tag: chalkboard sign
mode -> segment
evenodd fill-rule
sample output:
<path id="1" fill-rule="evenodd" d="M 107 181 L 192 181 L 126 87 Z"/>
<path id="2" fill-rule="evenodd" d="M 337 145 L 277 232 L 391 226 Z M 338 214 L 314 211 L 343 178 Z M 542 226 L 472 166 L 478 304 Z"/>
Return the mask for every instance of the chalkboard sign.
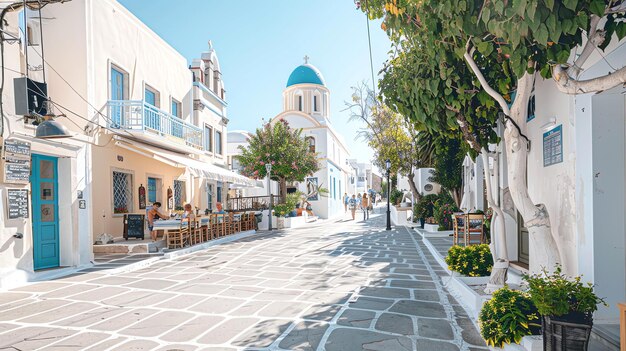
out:
<path id="1" fill-rule="evenodd" d="M 123 236 L 127 241 L 129 237 L 130 238 L 137 238 L 144 239 L 144 227 L 145 215 L 141 214 L 124 214 L 124 231 Z"/>
<path id="2" fill-rule="evenodd" d="M 28 218 L 29 216 L 29 191 L 25 189 L 7 189 L 7 199 L 8 217 L 9 219 Z"/>
<path id="3" fill-rule="evenodd" d="M 4 151 L 5 155 L 14 155 L 18 156 L 30 157 L 31 153 L 31 147 L 30 143 L 13 139 L 6 139 L 4 145 Z"/>
<path id="4" fill-rule="evenodd" d="M 30 162 L 11 162 L 5 161 L 4 166 L 5 182 L 10 183 L 28 183 L 30 176 Z"/>

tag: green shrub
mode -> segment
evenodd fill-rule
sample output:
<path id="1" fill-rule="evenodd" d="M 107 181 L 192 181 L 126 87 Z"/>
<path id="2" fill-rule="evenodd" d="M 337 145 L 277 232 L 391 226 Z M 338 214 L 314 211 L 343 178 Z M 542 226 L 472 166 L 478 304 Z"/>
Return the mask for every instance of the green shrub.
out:
<path id="1" fill-rule="evenodd" d="M 280 203 L 282 204 L 277 204 L 273 206 L 274 215 L 277 217 L 284 217 L 288 214 L 295 209 L 295 207 L 290 205 L 291 204 L 284 203 Z"/>
<path id="2" fill-rule="evenodd" d="M 445 261 L 449 269 L 471 277 L 486 276 L 490 274 L 493 264 L 493 258 L 488 245 L 486 244 L 482 244 L 478 245 L 462 246 L 456 245 L 452 246 L 448 251 Z"/>
<path id="3" fill-rule="evenodd" d="M 523 336 L 538 334 L 541 324 L 536 322 L 539 318 L 537 310 L 532 301 L 528 293 L 509 289 L 507 286 L 494 292 L 492 298 L 483 304 L 479 316 L 479 323 L 481 335 L 489 346 L 498 347 L 502 348 L 506 344 L 515 343 L 519 344 Z"/>
<path id="4" fill-rule="evenodd" d="M 414 215 L 417 219 L 421 218 L 425 219 L 433 216 L 434 205 L 438 198 L 438 194 L 430 194 L 420 198 L 420 201 L 415 204 L 414 211 Z"/>
<path id="5" fill-rule="evenodd" d="M 399 204 L 401 200 L 404 193 L 400 190 L 396 188 L 395 188 L 391 190 L 390 195 L 390 202 L 395 205 Z"/>
<path id="6" fill-rule="evenodd" d="M 603 299 L 598 297 L 593 291 L 593 286 L 591 283 L 583 284 L 580 276 L 572 278 L 568 277 L 562 273 L 561 267 L 557 266 L 554 273 L 548 273 L 545 269 L 540 273 L 532 275 L 525 275 L 523 279 L 528 282 L 531 299 L 537 308 L 539 313 L 544 316 L 560 316 L 575 312 L 583 314 L 587 321 L 591 321 L 592 315 L 597 309 L 597 305 L 601 303 L 606 304 Z"/>
<path id="7" fill-rule="evenodd" d="M 443 191 L 438 197 L 434 204 L 433 215 L 436 221 L 439 225 L 439 230 L 451 230 L 453 227 L 453 223 L 452 214 L 459 211 L 459 210 L 454 201 L 447 191 Z"/>

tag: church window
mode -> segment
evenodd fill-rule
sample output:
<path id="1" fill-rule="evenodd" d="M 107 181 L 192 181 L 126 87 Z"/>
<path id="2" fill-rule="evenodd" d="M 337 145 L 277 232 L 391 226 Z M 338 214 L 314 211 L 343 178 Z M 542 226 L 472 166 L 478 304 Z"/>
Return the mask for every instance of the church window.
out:
<path id="1" fill-rule="evenodd" d="M 313 108 L 314 112 L 317 112 L 318 110 L 318 96 L 314 95 L 316 96 L 313 96 Z"/>
<path id="2" fill-rule="evenodd" d="M 303 111 L 303 97 L 300 95 L 298 95 L 298 111 Z"/>
<path id="3" fill-rule="evenodd" d="M 315 153 L 316 152 L 316 148 L 315 139 L 314 137 L 306 137 L 306 139 L 305 139 L 308 145 L 308 148 L 309 152 Z"/>

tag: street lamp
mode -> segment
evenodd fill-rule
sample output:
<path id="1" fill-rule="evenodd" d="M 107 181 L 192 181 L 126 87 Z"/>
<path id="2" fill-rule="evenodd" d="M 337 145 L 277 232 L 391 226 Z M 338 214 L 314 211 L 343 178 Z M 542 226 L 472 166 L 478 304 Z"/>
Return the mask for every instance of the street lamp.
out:
<path id="1" fill-rule="evenodd" d="M 273 204 L 271 188 L 271 176 L 272 164 L 269 162 L 265 164 L 266 172 L 267 170 L 268 184 L 268 189 L 270 201 L 269 204 L 269 212 L 268 216 L 269 220 L 268 229 L 270 232 L 272 229 L 272 210 Z"/>
<path id="2" fill-rule="evenodd" d="M 391 230 L 390 209 L 390 176 L 391 162 L 388 158 L 385 162 L 385 163 L 387 174 L 387 217 L 386 230 Z"/>

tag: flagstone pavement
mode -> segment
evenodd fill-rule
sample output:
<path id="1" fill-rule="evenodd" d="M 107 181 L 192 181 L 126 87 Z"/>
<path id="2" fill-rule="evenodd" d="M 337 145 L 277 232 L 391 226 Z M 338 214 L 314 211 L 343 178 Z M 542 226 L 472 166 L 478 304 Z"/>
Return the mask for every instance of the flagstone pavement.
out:
<path id="1" fill-rule="evenodd" d="M 215 247 L 173 260 L 163 260 L 134 272 L 108 274 L 104 271 L 85 272 L 52 281 L 36 283 L 0 293 L 0 350 L 353 350 L 414 350 L 425 351 L 486 350 L 485 344 L 467 315 L 442 285 L 446 275 L 413 231 L 401 226 L 385 232 L 384 207 L 379 207 L 368 222 L 349 220 L 347 214 L 343 219 L 318 222 L 309 227 L 264 233 Z"/>

